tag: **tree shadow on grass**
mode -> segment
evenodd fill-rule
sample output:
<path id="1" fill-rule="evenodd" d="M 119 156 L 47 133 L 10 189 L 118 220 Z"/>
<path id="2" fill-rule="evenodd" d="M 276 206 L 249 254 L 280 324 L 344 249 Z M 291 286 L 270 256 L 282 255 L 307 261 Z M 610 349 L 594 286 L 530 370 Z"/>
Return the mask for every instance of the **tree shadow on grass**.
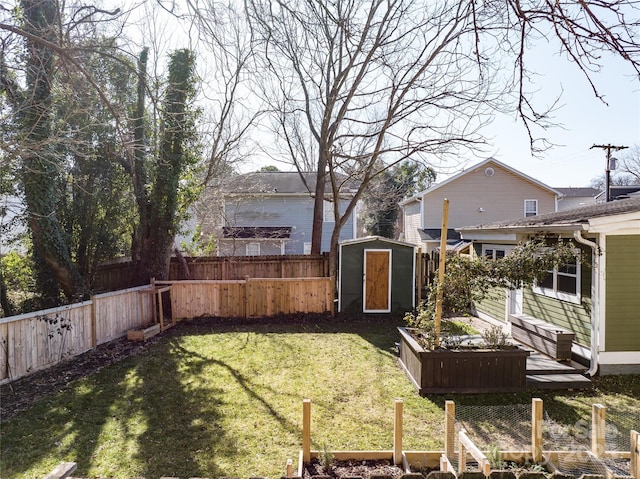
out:
<path id="1" fill-rule="evenodd" d="M 189 477 L 216 477 L 237 475 L 236 470 L 229 470 L 230 465 L 238 465 L 243 459 L 243 444 L 226 429 L 221 407 L 229 411 L 235 406 L 228 403 L 229 392 L 222 389 L 221 383 L 228 380 L 249 398 L 249 403 L 265 411 L 276 422 L 278 431 L 296 435 L 300 434 L 299 428 L 280 413 L 258 390 L 267 387 L 257 383 L 227 363 L 219 359 L 205 356 L 185 347 L 179 338 L 172 338 L 162 353 L 153 355 L 152 362 L 139 369 L 140 379 L 140 394 L 144 399 L 141 408 L 147 419 L 147 430 L 139 437 L 139 448 L 136 458 L 147 465 L 142 474 L 151 477 L 166 476 Z M 201 378 L 211 377 L 213 371 L 217 375 L 215 381 L 199 382 Z"/>
<path id="2" fill-rule="evenodd" d="M 2 455 L 2 477 L 28 477 L 33 474 L 28 472 L 48 462 L 50 468 L 63 461 L 73 461 L 78 463 L 79 468 L 78 473 L 86 473 L 100 440 L 103 429 L 112 416 L 116 398 L 126 396 L 127 388 L 124 379 L 135 366 L 131 359 L 116 366 L 108 372 L 104 371 L 94 376 L 80 380 L 64 391 L 47 397 L 37 403 L 26 413 L 20 414 L 9 421 L 3 424 Z"/>

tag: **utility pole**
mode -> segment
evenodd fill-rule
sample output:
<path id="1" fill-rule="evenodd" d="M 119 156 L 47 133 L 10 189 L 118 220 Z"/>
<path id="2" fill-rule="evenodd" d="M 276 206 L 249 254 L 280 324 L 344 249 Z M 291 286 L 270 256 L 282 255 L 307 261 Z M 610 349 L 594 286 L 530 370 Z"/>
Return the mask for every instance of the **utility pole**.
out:
<path id="1" fill-rule="evenodd" d="M 605 171 L 606 175 L 605 184 L 605 201 L 608 202 L 611 200 L 610 195 L 610 181 L 611 161 L 611 151 L 617 151 L 622 150 L 628 148 L 627 146 L 614 146 L 610 144 L 604 145 L 597 145 L 595 144 L 589 149 L 598 148 L 606 150 L 606 167 Z"/>

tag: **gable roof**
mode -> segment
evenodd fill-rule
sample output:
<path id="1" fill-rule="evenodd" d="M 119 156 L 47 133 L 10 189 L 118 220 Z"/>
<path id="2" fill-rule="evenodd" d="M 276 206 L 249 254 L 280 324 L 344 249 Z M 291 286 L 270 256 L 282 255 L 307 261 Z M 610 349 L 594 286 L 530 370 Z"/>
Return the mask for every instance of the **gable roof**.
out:
<path id="1" fill-rule="evenodd" d="M 316 179 L 316 172 L 254 172 L 236 176 L 229 181 L 225 187 L 226 191 L 231 194 L 275 194 L 312 195 L 315 193 Z M 341 188 L 341 193 L 351 193 L 355 186 L 354 183 L 345 177 L 344 182 L 344 188 Z M 331 192 L 330 180 L 327 174 L 326 187 L 327 185 L 327 192 Z"/>
<path id="2" fill-rule="evenodd" d="M 487 166 L 491 163 L 525 180 L 530 182 L 539 187 L 555 195 L 561 195 L 558 191 L 543 183 L 491 157 L 466 169 L 446 179 L 441 182 L 437 183 L 426 189 L 401 202 L 400 205 L 404 205 L 416 201 L 420 201 L 423 196 L 447 185 L 472 171 L 482 167 Z"/>
<path id="3" fill-rule="evenodd" d="M 620 215 L 637 212 L 640 212 L 640 196 L 635 198 L 620 200 L 575 208 L 552 213 L 543 214 L 509 221 L 505 221 L 461 228 L 457 228 L 458 231 L 504 230 L 520 230 L 548 228 L 554 228 L 579 229 L 583 225 L 588 225 L 590 220 L 596 218 Z"/>

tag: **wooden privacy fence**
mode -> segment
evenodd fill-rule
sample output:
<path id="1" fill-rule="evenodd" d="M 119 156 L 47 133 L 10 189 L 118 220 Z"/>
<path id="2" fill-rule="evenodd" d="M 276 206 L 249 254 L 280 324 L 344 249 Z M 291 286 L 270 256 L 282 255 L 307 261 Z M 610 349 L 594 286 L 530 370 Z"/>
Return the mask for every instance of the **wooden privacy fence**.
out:
<path id="1" fill-rule="evenodd" d="M 169 281 L 165 282 L 157 281 L 156 284 L 170 284 L 172 312 L 173 318 L 186 319 L 208 316 L 239 318 L 250 317 L 263 317 L 300 312 L 311 313 L 333 312 L 334 296 L 332 279 L 327 277 L 291 279 L 248 278 L 244 280 L 226 281 Z"/>
<path id="2" fill-rule="evenodd" d="M 245 256 L 223 257 L 194 257 L 186 258 L 191 280 L 243 280 L 248 277 L 253 278 L 292 278 L 329 277 L 329 261 L 327 253 L 318 255 Z M 130 262 L 121 262 L 99 267 L 94 277 L 93 288 L 98 291 L 107 291 L 129 287 L 134 265 Z M 169 280 L 185 280 L 184 271 L 177 258 L 172 258 L 170 268 Z"/>
<path id="3" fill-rule="evenodd" d="M 67 358 L 81 354 L 99 345 L 126 335 L 128 330 L 143 328 L 154 322 L 154 292 L 163 290 L 150 285 L 92 296 L 89 301 L 0 319 L 0 383 L 7 382 L 56 364 Z M 175 281 L 155 282 L 155 286 L 170 285 L 172 319 L 190 319 L 203 316 L 238 318 L 251 317 L 266 317 L 280 314 L 333 312 L 334 299 L 333 280 L 327 277 L 290 279 L 254 278 L 232 281 Z"/>
<path id="4" fill-rule="evenodd" d="M 137 328 L 150 321 L 152 314 L 152 295 L 139 293 L 150 290 L 151 285 L 135 288 L 92 296 L 90 300 L 79 303 L 0 319 L 0 382 L 4 383 L 26 375 L 32 372 L 52 366 L 67 358 L 81 354 L 99 345 L 125 335 L 128 329 Z"/>

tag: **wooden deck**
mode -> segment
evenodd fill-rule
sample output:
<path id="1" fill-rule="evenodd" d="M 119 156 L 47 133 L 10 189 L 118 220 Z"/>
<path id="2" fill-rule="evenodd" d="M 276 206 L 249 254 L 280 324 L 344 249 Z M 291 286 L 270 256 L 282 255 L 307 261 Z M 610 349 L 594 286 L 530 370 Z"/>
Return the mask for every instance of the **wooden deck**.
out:
<path id="1" fill-rule="evenodd" d="M 574 361 L 558 361 L 528 345 L 524 345 L 511 337 L 509 341 L 531 351 L 530 355 L 527 359 L 526 369 L 527 377 L 527 389 L 532 390 L 538 389 L 555 390 L 580 390 L 589 389 L 593 387 L 592 381 L 584 375 L 588 371 L 587 367 Z M 464 319 L 480 332 L 491 326 L 491 324 L 477 317 L 473 317 Z"/>
<path id="2" fill-rule="evenodd" d="M 527 359 L 526 371 L 527 373 L 527 389 L 551 389 L 555 390 L 586 389 L 593 388 L 592 381 L 584 375 L 587 372 L 588 368 L 574 361 L 558 361 L 529 347 L 523 346 L 531 351 L 531 355 Z"/>

